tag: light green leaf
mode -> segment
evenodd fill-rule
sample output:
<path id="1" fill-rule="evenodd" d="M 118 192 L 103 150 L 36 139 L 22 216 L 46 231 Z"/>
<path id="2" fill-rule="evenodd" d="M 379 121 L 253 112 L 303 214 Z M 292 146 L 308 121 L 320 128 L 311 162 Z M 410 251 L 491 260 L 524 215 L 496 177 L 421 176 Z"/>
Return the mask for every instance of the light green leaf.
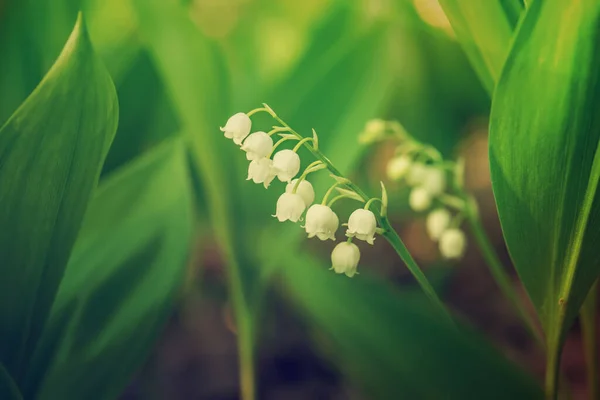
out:
<path id="1" fill-rule="evenodd" d="M 549 0 L 533 2 L 518 33 L 495 94 L 492 110 L 490 130 L 490 157 L 493 187 L 505 238 L 516 268 L 539 314 L 548 340 L 549 353 L 559 352 L 565 331 L 571 326 L 591 286 L 600 272 L 600 253 L 597 249 L 600 241 L 600 205 L 597 199 L 598 180 L 600 176 L 600 56 L 600 38 L 597 28 L 600 21 L 600 3 L 594 0 L 571 2 Z M 557 354 L 549 354 L 549 364 L 558 364 Z"/>
<path id="2" fill-rule="evenodd" d="M 492 94 L 507 56 L 512 39 L 513 33 L 524 7 L 520 0 L 489 0 L 483 1 L 461 0 L 440 0 L 440 4 L 449 20 L 454 31 L 472 65 L 487 91 Z"/>
<path id="3" fill-rule="evenodd" d="M 22 396 L 16 384 L 8 372 L 5 368 L 1 362 L 0 365 L 0 398 L 7 400 L 23 400 Z"/>
<path id="4" fill-rule="evenodd" d="M 90 205 L 80 234 L 54 304 L 48 324 L 36 351 L 24 385 L 24 394 L 27 398 L 46 399 L 115 399 L 144 360 L 157 337 L 171 310 L 175 297 L 183 279 L 193 232 L 194 212 L 185 148 L 180 140 L 166 142 L 117 171 L 102 183 Z"/>
<path id="5" fill-rule="evenodd" d="M 41 83 L 9 120 L 0 131 L 0 255 L 0 346 L 1 360 L 17 381 L 44 325 L 78 231 L 89 199 L 96 184 L 100 169 L 116 130 L 118 109 L 114 87 L 108 74 L 95 56 L 81 16 L 61 55 Z"/>
<path id="6" fill-rule="evenodd" d="M 413 290 L 397 293 L 388 285 L 365 274 L 352 279 L 332 273 L 309 257 L 297 255 L 280 271 L 285 285 L 285 295 L 298 305 L 330 355 L 348 376 L 353 384 L 364 388 L 371 399 L 541 399 L 543 395 L 537 384 L 515 365 L 511 364 L 497 351 L 467 328 L 458 331 L 439 317 L 438 313 L 421 293 Z"/>

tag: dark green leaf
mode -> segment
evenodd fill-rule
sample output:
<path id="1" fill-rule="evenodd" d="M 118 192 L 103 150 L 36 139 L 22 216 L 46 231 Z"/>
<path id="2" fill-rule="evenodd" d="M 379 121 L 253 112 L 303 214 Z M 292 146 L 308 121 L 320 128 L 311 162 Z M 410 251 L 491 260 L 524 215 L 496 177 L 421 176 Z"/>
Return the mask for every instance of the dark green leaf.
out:
<path id="1" fill-rule="evenodd" d="M 28 374 L 24 392 L 27 398 L 48 399 L 113 399 L 122 391 L 134 372 L 142 363 L 170 312 L 178 289 L 182 283 L 193 231 L 193 207 L 185 149 L 181 140 L 165 143 L 118 171 L 101 184 L 90 206 L 58 294 L 46 329 L 34 356 L 34 363 Z"/>
<path id="2" fill-rule="evenodd" d="M 89 199 L 95 186 L 100 170 L 116 129 L 118 108 L 114 87 L 108 74 L 95 56 L 81 17 L 61 55 L 41 83 L 9 120 L 0 132 L 0 241 L 0 350 L 5 367 L 18 380 L 45 322 L 75 240 Z"/>
<path id="3" fill-rule="evenodd" d="M 588 291 L 600 272 L 600 207 L 597 194 L 600 175 L 600 30 L 600 3 L 594 0 L 571 2 L 550 0 L 533 2 L 518 33 L 495 94 L 491 115 L 490 157 L 493 186 L 505 238 L 516 268 L 539 314 L 548 339 L 550 349 L 559 349 L 564 333 L 572 324 Z"/>
<path id="4" fill-rule="evenodd" d="M 375 399 L 539 399 L 543 397 L 540 389 L 533 380 L 467 328 L 459 332 L 439 318 L 437 312 L 419 291 L 397 293 L 383 282 L 364 275 L 351 279 L 333 273 L 307 256 L 298 256 L 290 259 L 281 274 L 286 284 L 285 294 L 300 306 L 309 322 L 326 340 L 325 344 L 332 357 L 358 386 L 362 386 Z"/>
<path id="5" fill-rule="evenodd" d="M 518 0 L 493 0 L 479 1 L 457 0 L 439 0 L 450 22 L 454 31 L 478 76 L 491 95 L 507 56 L 514 30 L 524 8 L 522 2 Z"/>

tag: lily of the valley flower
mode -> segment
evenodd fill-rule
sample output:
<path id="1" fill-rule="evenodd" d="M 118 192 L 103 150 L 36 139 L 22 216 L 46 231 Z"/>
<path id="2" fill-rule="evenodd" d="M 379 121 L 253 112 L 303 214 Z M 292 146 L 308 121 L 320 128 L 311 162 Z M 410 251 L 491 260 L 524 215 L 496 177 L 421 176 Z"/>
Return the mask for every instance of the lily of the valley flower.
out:
<path id="1" fill-rule="evenodd" d="M 447 209 L 443 208 L 439 208 L 431 212 L 427 217 L 426 222 L 426 226 L 428 234 L 431 239 L 435 241 L 439 240 L 445 230 L 449 227 L 451 220 L 451 214 Z"/>
<path id="2" fill-rule="evenodd" d="M 349 216 L 348 227 L 346 234 L 349 237 L 356 237 L 357 239 L 365 241 L 370 244 L 373 244 L 377 225 L 375 215 L 370 210 L 362 209 L 357 209 Z"/>
<path id="3" fill-rule="evenodd" d="M 276 213 L 274 216 L 281 222 L 289 220 L 293 222 L 297 222 L 300 218 L 306 207 L 303 198 L 299 194 L 295 193 L 283 193 L 279 198 L 277 202 L 276 209 Z"/>
<path id="4" fill-rule="evenodd" d="M 407 184 L 411 186 L 417 186 L 421 184 L 424 180 L 428 172 L 428 166 L 420 162 L 413 162 L 407 174 L 406 179 Z"/>
<path id="5" fill-rule="evenodd" d="M 255 160 L 263 158 L 269 156 L 273 148 L 273 141 L 271 137 L 265 132 L 260 131 L 252 133 L 248 136 L 241 147 L 242 150 L 246 152 L 246 156 L 248 160 Z"/>
<path id="6" fill-rule="evenodd" d="M 409 204 L 412 209 L 417 212 L 425 211 L 431 206 L 432 200 L 431 195 L 429 191 L 422 187 L 415 187 L 411 192 L 409 196 Z"/>
<path id="7" fill-rule="evenodd" d="M 427 190 L 432 196 L 437 196 L 441 194 L 445 191 L 447 182 L 446 173 L 443 169 L 434 167 L 428 167 L 421 186 Z"/>
<path id="8" fill-rule="evenodd" d="M 300 169 L 300 159 L 297 153 L 291 150 L 286 149 L 278 152 L 274 155 L 273 160 L 273 167 L 276 173 L 279 180 L 283 182 L 288 182 L 297 175 Z"/>
<path id="9" fill-rule="evenodd" d="M 224 136 L 229 139 L 233 139 L 235 144 L 240 145 L 245 137 L 249 135 L 251 128 L 252 123 L 249 117 L 244 113 L 237 113 L 229 118 L 225 126 L 220 128 L 221 131 L 224 132 Z"/>
<path id="10" fill-rule="evenodd" d="M 360 257 L 360 252 L 358 247 L 354 244 L 350 242 L 341 242 L 333 250 L 331 256 L 332 268 L 336 273 L 340 274 L 344 273 L 349 277 L 355 276 Z"/>
<path id="11" fill-rule="evenodd" d="M 392 159 L 388 162 L 386 170 L 388 179 L 393 181 L 398 180 L 404 177 L 409 171 L 411 167 L 412 161 L 410 157 L 406 155 L 401 155 Z"/>
<path id="12" fill-rule="evenodd" d="M 439 246 L 440 252 L 442 256 L 448 259 L 457 259 L 462 257 L 464 253 L 466 246 L 466 238 L 464 233 L 459 229 L 454 228 L 446 230 L 441 236 Z"/>
<path id="13" fill-rule="evenodd" d="M 315 195 L 314 189 L 311 183 L 305 179 L 299 183 L 296 193 L 297 193 L 301 196 L 305 203 L 306 207 L 309 207 L 313 203 Z M 297 182 L 296 178 L 286 185 L 286 193 L 292 193 L 295 186 Z"/>
<path id="14" fill-rule="evenodd" d="M 310 207 L 307 212 L 306 217 L 305 229 L 309 239 L 315 236 L 324 241 L 328 239 L 335 240 L 335 233 L 339 226 L 339 219 L 335 213 L 328 206 L 320 204 L 315 204 Z"/>
<path id="15" fill-rule="evenodd" d="M 248 169 L 248 176 L 247 180 L 253 180 L 253 182 L 258 184 L 263 183 L 264 187 L 268 188 L 275 176 L 272 166 L 273 163 L 271 159 L 267 158 L 259 158 L 261 159 L 256 159 L 250 162 Z"/>

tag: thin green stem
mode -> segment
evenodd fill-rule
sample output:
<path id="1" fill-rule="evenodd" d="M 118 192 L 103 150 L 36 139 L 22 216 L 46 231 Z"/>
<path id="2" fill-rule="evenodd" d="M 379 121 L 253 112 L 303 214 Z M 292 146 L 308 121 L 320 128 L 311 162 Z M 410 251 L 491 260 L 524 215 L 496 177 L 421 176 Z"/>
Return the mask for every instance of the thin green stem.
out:
<path id="1" fill-rule="evenodd" d="M 310 141 L 314 141 L 312 137 L 304 137 L 306 138 L 301 139 L 296 145 L 293 149 L 294 152 L 297 152 L 304 143 L 306 143 Z"/>
<path id="2" fill-rule="evenodd" d="M 383 201 L 381 199 L 377 198 L 370 198 L 366 203 L 364 207 L 365 210 L 368 210 L 370 206 L 373 202 L 378 201 L 383 204 Z"/>
<path id="3" fill-rule="evenodd" d="M 239 351 L 240 387 L 241 396 L 243 400 L 255 400 L 255 379 L 254 356 L 254 345 L 250 319 L 238 316 L 238 328 L 237 339 Z"/>
<path id="4" fill-rule="evenodd" d="M 342 194 L 333 198 L 327 205 L 327 206 L 331 207 L 334 203 L 341 199 L 346 198 L 354 199 L 355 201 L 359 201 L 354 197 L 346 194 Z"/>
<path id="5" fill-rule="evenodd" d="M 547 340 L 545 386 L 545 394 L 546 400 L 557 400 L 558 396 L 561 352 L 562 346 L 560 335 L 560 328 L 555 328 L 553 332 L 549 332 Z"/>
<path id="6" fill-rule="evenodd" d="M 466 219 L 471 229 L 478 246 L 482 253 L 492 275 L 504 296 L 508 299 L 516 310 L 535 340 L 541 345 L 543 341 L 541 334 L 530 314 L 526 311 L 512 284 L 511 280 L 498 257 L 472 205 L 468 204 L 466 208 Z"/>
<path id="7" fill-rule="evenodd" d="M 277 133 L 281 132 L 285 132 L 289 131 L 289 128 L 283 127 L 274 127 L 272 130 L 267 133 L 270 137 L 271 136 Z"/>
<path id="8" fill-rule="evenodd" d="M 326 205 L 329 197 L 335 188 L 341 185 L 341 183 L 340 182 L 336 182 L 328 189 L 324 196 L 322 200 L 322 205 Z"/>
<path id="9" fill-rule="evenodd" d="M 397 233 L 390 224 L 388 218 L 386 217 L 380 219 L 380 225 L 384 231 L 383 236 L 391 245 L 399 256 L 404 262 L 409 270 L 417 281 L 426 295 L 434 305 L 451 325 L 455 324 L 448 310 L 437 294 L 432 286 L 410 253 Z"/>
<path id="10" fill-rule="evenodd" d="M 580 312 L 580 318 L 582 329 L 582 334 L 584 354 L 586 365 L 586 373 L 588 389 L 588 398 L 591 400 L 600 400 L 600 391 L 599 384 L 600 374 L 597 356 L 598 352 L 598 348 L 596 322 L 596 316 L 598 292 L 598 280 L 590 290 L 585 300 Z"/>

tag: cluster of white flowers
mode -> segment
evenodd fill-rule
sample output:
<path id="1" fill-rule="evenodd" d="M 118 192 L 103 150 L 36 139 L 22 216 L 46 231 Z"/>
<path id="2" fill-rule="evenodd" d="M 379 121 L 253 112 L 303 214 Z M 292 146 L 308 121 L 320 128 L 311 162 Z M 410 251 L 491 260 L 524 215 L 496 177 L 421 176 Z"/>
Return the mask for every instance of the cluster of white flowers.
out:
<path id="1" fill-rule="evenodd" d="M 463 256 L 466 246 L 466 236 L 459 226 L 463 218 L 462 214 L 465 204 L 464 200 L 448 193 L 452 189 L 449 184 L 449 177 L 453 177 L 454 186 L 462 186 L 462 163 L 446 162 L 435 148 L 422 144 L 409 135 L 399 123 L 391 121 L 376 120 L 368 121 L 359 139 L 360 143 L 367 144 L 386 139 L 392 138 L 398 142 L 395 154 L 388 162 L 386 168 L 387 178 L 391 181 L 402 182 L 410 188 L 409 205 L 413 211 L 420 213 L 427 212 L 426 223 L 427 233 L 432 240 L 438 242 L 441 255 L 448 259 L 458 259 Z M 451 214 L 449 207 L 457 211 L 455 215 Z"/>
<path id="2" fill-rule="evenodd" d="M 340 225 L 338 215 L 330 208 L 338 199 L 347 198 L 366 203 L 364 207 L 356 210 L 349 216 L 346 233 L 347 240 L 336 245 L 331 254 L 332 269 L 337 273 L 351 277 L 356 274 L 360 256 L 359 248 L 351 241 L 355 238 L 373 244 L 376 233 L 381 232 L 377 227 L 377 216 L 368 208 L 376 200 L 382 202 L 382 214 L 385 210 L 386 204 L 385 188 L 381 198 L 367 199 L 357 193 L 350 181 L 336 174 L 331 175 L 336 181 L 325 194 L 320 204 L 313 204 L 315 197 L 314 187 L 306 178 L 310 173 L 327 168 L 334 174 L 333 168 L 327 159 L 323 157 L 307 166 L 300 176 L 296 178 L 300 171 L 300 158 L 297 152 L 302 145 L 307 146 L 314 154 L 318 152 L 318 138 L 315 131 L 310 139 L 302 137 L 276 116 L 272 109 L 266 106 L 247 113 L 238 113 L 230 117 L 221 131 L 244 151 L 250 163 L 248 169 L 248 179 L 267 188 L 275 178 L 287 184 L 284 191 L 277 200 L 275 216 L 280 222 L 288 221 L 299 222 L 305 213 L 304 229 L 309 239 L 315 237 L 321 240 L 336 240 L 336 233 Z M 250 118 L 255 112 L 266 111 L 281 124 L 268 132 L 259 131 L 251 133 L 252 123 Z M 278 146 L 289 140 L 297 141 L 296 147 L 277 151 Z M 335 189 L 340 194 L 329 201 L 327 201 Z M 272 137 L 275 133 L 282 138 L 275 144 Z"/>

